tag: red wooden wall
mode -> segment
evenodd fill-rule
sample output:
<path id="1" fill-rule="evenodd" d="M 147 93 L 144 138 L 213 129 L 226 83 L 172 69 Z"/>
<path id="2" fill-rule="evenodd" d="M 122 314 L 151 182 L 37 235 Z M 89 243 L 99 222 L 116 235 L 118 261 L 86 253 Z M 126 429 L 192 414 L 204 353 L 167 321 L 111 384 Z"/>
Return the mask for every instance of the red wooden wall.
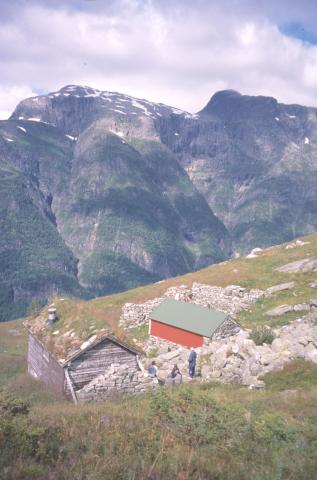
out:
<path id="1" fill-rule="evenodd" d="M 188 331 L 164 324 L 155 320 L 151 320 L 150 333 L 151 335 L 174 342 L 175 343 L 189 347 L 198 347 L 202 346 L 203 342 L 203 337 L 197 334 L 189 332 Z"/>

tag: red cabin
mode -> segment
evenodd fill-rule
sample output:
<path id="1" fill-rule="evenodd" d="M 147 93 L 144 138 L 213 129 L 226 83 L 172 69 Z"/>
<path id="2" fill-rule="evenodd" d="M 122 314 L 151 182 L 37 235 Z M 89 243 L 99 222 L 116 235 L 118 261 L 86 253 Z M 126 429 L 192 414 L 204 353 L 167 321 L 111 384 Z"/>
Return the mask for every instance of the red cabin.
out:
<path id="1" fill-rule="evenodd" d="M 239 329 L 239 325 L 224 312 L 209 309 L 193 304 L 182 302 L 167 298 L 157 307 L 150 313 L 149 334 L 188 347 L 199 347 L 203 345 L 204 338 L 210 338 L 214 335 L 219 334 L 225 323 L 229 327 L 228 323 L 232 324 L 233 328 L 225 329 L 236 333 Z"/>

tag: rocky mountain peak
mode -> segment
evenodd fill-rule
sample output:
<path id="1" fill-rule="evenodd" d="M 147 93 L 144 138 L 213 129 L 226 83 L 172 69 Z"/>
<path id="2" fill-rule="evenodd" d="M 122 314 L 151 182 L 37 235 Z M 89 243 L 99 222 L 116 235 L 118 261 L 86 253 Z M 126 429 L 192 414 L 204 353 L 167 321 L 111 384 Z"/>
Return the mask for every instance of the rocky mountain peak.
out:
<path id="1" fill-rule="evenodd" d="M 272 97 L 243 95 L 234 90 L 223 90 L 215 93 L 207 104 L 200 113 L 207 114 L 214 114 L 221 117 L 229 115 L 239 115 L 244 114 L 252 116 L 255 113 L 261 112 L 262 115 L 271 114 L 275 114 L 277 110 L 278 104 L 276 99 Z"/>
<path id="2" fill-rule="evenodd" d="M 157 103 L 116 92 L 104 91 L 87 86 L 67 85 L 59 90 L 48 94 L 26 99 L 19 103 L 12 115 L 11 119 L 39 121 L 52 124 L 67 133 L 76 136 L 97 120 L 104 119 L 109 119 L 119 124 L 145 124 L 147 129 L 157 120 L 174 115 L 190 118 L 191 114 L 182 110 L 159 103 Z M 112 126 L 108 126 L 110 131 Z"/>

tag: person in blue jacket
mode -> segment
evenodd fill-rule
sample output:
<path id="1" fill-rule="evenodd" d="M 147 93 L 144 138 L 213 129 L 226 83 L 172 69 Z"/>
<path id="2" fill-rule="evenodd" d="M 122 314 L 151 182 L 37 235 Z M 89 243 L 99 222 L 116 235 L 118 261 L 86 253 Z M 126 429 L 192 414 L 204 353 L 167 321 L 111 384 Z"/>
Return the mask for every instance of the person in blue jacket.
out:
<path id="1" fill-rule="evenodd" d="M 189 375 L 192 379 L 194 377 L 195 373 L 196 363 L 197 355 L 193 347 L 191 347 L 191 351 L 188 359 Z"/>
<path id="2" fill-rule="evenodd" d="M 151 377 L 157 377 L 158 367 L 157 369 L 156 363 L 157 362 L 153 361 L 152 362 L 148 369 L 148 375 Z"/>

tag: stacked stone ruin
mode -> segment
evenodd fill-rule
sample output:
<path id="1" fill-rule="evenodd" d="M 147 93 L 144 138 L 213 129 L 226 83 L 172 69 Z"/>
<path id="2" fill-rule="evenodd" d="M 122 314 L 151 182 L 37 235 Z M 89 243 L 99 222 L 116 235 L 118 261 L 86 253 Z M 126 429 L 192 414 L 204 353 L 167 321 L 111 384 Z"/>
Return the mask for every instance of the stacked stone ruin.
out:
<path id="1" fill-rule="evenodd" d="M 154 308 L 158 306 L 166 297 L 195 304 L 205 307 L 223 311 L 234 317 L 240 310 L 249 308 L 260 298 L 264 297 L 264 291 L 255 289 L 248 291 L 244 288 L 234 285 L 228 286 L 224 288 L 216 286 L 212 286 L 194 282 L 191 289 L 184 285 L 168 288 L 162 297 L 153 299 L 141 304 L 126 303 L 123 308 L 120 320 L 120 325 L 126 328 L 134 328 L 148 323 L 150 314 Z"/>
<path id="2" fill-rule="evenodd" d="M 157 389 L 158 383 L 158 379 L 147 376 L 142 370 L 132 369 L 130 365 L 126 364 L 113 363 L 106 369 L 104 373 L 99 375 L 81 389 L 76 391 L 76 395 L 80 403 L 86 403 L 99 401 L 99 400 L 120 394 L 138 394 Z"/>
<path id="3" fill-rule="evenodd" d="M 241 330 L 234 335 L 223 338 L 214 337 L 211 341 L 205 341 L 204 345 L 196 350 L 199 359 L 198 368 L 199 377 L 195 381 L 219 381 L 225 383 L 236 383 L 256 388 L 264 387 L 264 382 L 258 378 L 267 372 L 281 368 L 288 362 L 295 358 L 300 358 L 317 363 L 317 325 L 315 321 L 317 310 L 317 300 L 315 305 L 312 300 L 309 305 L 309 313 L 302 317 L 281 328 L 274 329 L 275 339 L 271 345 L 256 345 L 250 337 L 250 331 Z M 126 304 L 123 309 L 120 323 L 127 328 L 131 328 L 148 323 L 149 315 L 153 308 L 158 305 L 167 297 L 194 303 L 208 308 L 212 308 L 224 311 L 234 318 L 239 311 L 251 309 L 252 305 L 259 299 L 273 294 L 282 290 L 293 288 L 295 284 L 291 282 L 271 287 L 265 291 L 259 290 L 247 290 L 239 286 L 220 287 L 194 283 L 191 289 L 184 285 L 169 288 L 162 297 L 151 300 L 142 304 Z M 191 381 L 187 373 L 189 349 L 156 337 L 150 336 L 143 344 L 144 351 L 151 357 L 143 360 L 145 367 L 154 359 L 159 367 L 159 377 L 165 380 L 176 362 L 182 373 L 184 382 Z"/>

